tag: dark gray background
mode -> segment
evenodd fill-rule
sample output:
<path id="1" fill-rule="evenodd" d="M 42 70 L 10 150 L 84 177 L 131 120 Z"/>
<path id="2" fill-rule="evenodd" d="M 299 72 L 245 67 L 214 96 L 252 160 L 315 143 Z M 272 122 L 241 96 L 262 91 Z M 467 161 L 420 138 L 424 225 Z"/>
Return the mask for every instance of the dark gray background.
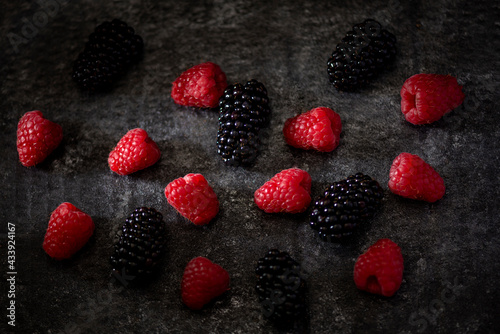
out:
<path id="1" fill-rule="evenodd" d="M 286 2 L 253 1 L 142 1 L 78 1 L 44 9 L 39 3 L 2 2 L 1 9 L 0 81 L 1 171 L 1 239 L 2 287 L 6 280 L 6 222 L 16 223 L 17 281 L 16 285 L 17 331 L 25 333 L 164 333 L 267 333 L 275 330 L 264 320 L 254 289 L 254 263 L 272 246 L 287 251 L 302 264 L 308 284 L 309 326 L 310 333 L 351 333 L 372 332 L 395 333 L 499 333 L 499 236 L 498 232 L 499 160 L 498 96 L 499 8 L 496 2 L 453 1 L 320 1 Z M 294 166 L 307 170 L 313 178 L 312 194 L 315 198 L 325 185 L 359 171 L 378 179 L 386 193 L 383 208 L 373 221 L 370 230 L 350 244 L 343 246 L 321 242 L 307 224 L 307 215 L 267 215 L 253 204 L 253 192 L 276 173 Z M 171 84 L 183 70 L 207 60 L 221 65 L 230 83 L 256 78 L 267 86 L 273 112 L 270 125 L 263 133 L 263 149 L 254 167 L 244 169 L 225 167 L 216 153 L 217 112 L 176 106 L 170 98 Z M 97 24 L 116 17 L 128 22 L 145 40 L 144 58 L 107 94 L 90 96 L 80 93 L 71 78 L 72 63 Z M 399 39 L 397 61 L 369 87 L 356 93 L 338 93 L 328 82 L 325 61 L 349 27 L 370 17 L 378 20 Z M 111 281 L 109 261 L 115 234 L 125 218 L 138 206 L 152 206 L 162 212 L 167 223 L 167 253 L 158 278 L 144 287 L 126 290 Z M 467 97 L 463 105 L 430 126 L 413 126 L 405 121 L 400 111 L 399 91 L 405 79 L 420 72 L 456 75 Z M 351 277 L 356 257 L 377 240 L 386 236 L 401 245 L 405 263 L 402 287 L 391 299 L 358 292 Z M 69 201 L 93 217 L 97 230 L 87 246 L 68 262 L 51 261 L 41 248 L 50 213 L 63 201 Z M 307 152 L 287 147 L 281 133 L 285 119 L 318 106 L 329 106 L 341 115 L 343 126 L 340 146 L 332 153 Z M 387 191 L 390 162 L 403 151 L 418 154 L 441 174 L 447 187 L 445 197 L 434 204 L 403 199 Z M 197 227 L 181 218 L 167 202 L 162 191 L 169 182 L 190 172 L 203 173 L 221 201 L 221 213 L 207 227 Z M 180 281 L 185 264 L 194 256 L 205 256 L 224 267 L 231 275 L 231 291 L 198 313 L 188 310 L 180 300 Z M 25 112 L 37 109 L 64 128 L 64 139 L 59 149 L 36 168 L 24 168 L 18 161 L 15 142 L 17 121 Z M 154 166 L 125 178 L 110 172 L 106 157 L 123 134 L 134 127 L 143 127 L 162 149 L 162 159 Z M 6 324 L 7 290 L 2 288 L 2 326 Z M 11 43 L 14 35 L 25 39 L 23 44 Z M 32 23 L 39 24 L 37 30 L 28 30 Z"/>

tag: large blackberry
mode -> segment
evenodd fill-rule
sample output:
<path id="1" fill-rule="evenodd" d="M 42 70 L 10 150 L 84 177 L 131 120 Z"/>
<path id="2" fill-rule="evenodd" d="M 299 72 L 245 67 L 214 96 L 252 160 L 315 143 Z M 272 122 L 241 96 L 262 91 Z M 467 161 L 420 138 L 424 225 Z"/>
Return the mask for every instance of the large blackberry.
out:
<path id="1" fill-rule="evenodd" d="M 132 281 L 140 281 L 153 273 L 163 253 L 165 240 L 164 237 L 165 228 L 162 214 L 152 208 L 142 207 L 136 209 L 125 221 L 119 234 L 119 241 L 115 244 L 113 254 L 110 259 L 112 267 L 112 272 L 121 277 L 125 276 L 130 276 Z"/>
<path id="2" fill-rule="evenodd" d="M 125 22 L 115 19 L 110 22 L 107 21 L 97 26 L 95 30 L 89 37 L 84 50 L 80 53 L 73 66 L 73 78 L 76 82 L 83 90 L 92 91 L 105 91 L 110 89 L 115 81 L 126 72 L 131 65 L 138 62 L 142 55 L 143 49 L 143 41 L 141 37 L 135 34 L 134 28 L 129 27 Z"/>
<path id="3" fill-rule="evenodd" d="M 368 84 L 381 70 L 395 58 L 396 52 L 396 37 L 385 29 L 382 29 L 380 23 L 372 19 L 368 19 L 361 23 L 354 26 L 352 30 L 348 32 L 338 45 L 328 60 L 327 67 L 330 82 L 340 91 L 353 91 Z"/>
<path id="4" fill-rule="evenodd" d="M 306 303 L 305 292 L 306 288 L 304 279 L 300 275 L 300 265 L 285 252 L 282 252 L 276 249 L 270 249 L 263 258 L 259 259 L 255 270 L 257 277 L 256 291 L 260 301 L 264 309 L 264 316 L 273 321 L 279 326 L 289 327 L 296 320 L 304 320 L 306 312 Z"/>
<path id="5" fill-rule="evenodd" d="M 380 207 L 383 196 L 383 190 L 377 181 L 368 176 L 361 173 L 357 173 L 348 177 L 347 179 L 336 182 L 327 187 L 322 195 L 314 202 L 310 216 L 310 226 L 319 233 L 322 240 L 335 242 L 340 241 L 344 238 L 350 236 L 358 225 L 372 218 L 378 208 Z"/>
<path id="6" fill-rule="evenodd" d="M 231 86 L 227 87 L 219 101 L 219 127 L 217 137 L 217 144 L 218 152 L 226 164 L 234 166 L 248 166 L 252 164 L 258 154 L 260 143 L 258 134 L 260 129 L 267 124 L 270 114 L 269 102 L 266 89 L 264 85 L 253 78 L 244 85 L 238 83 Z"/>

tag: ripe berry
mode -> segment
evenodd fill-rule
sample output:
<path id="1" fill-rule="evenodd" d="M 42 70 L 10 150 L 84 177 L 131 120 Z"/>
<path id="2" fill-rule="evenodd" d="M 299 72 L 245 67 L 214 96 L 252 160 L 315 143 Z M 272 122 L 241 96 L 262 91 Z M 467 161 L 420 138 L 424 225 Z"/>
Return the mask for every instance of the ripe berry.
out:
<path id="1" fill-rule="evenodd" d="M 427 74 L 416 74 L 405 81 L 400 92 L 401 98 L 401 110 L 408 122 L 418 125 L 431 123 L 440 119 L 444 115 L 459 106 L 463 101 L 465 96 L 462 90 L 462 86 L 459 85 L 456 78 L 449 75 Z"/>
<path id="2" fill-rule="evenodd" d="M 394 295 L 401 285 L 404 266 L 400 247 L 395 243 L 388 239 L 381 239 L 367 249 L 364 254 L 360 255 L 356 261 L 354 268 L 354 280 L 358 289 L 388 297 Z"/>
<path id="3" fill-rule="evenodd" d="M 20 161 L 24 166 L 29 167 L 40 163 L 59 145 L 62 140 L 63 135 L 61 126 L 49 120 L 45 119 L 40 111 L 36 110 L 25 113 L 19 121 L 17 131 L 17 149 Z"/>
<path id="4" fill-rule="evenodd" d="M 182 105 L 203 108 L 215 108 L 218 104 L 219 99 L 222 95 L 227 86 L 226 75 L 217 64 L 210 62 L 206 62 L 192 67 L 181 74 L 173 83 L 171 95 L 175 103 Z"/>
<path id="5" fill-rule="evenodd" d="M 43 248 L 49 256 L 57 260 L 68 259 L 84 246 L 92 235 L 95 227 L 91 217 L 70 203 L 64 202 L 57 207 L 51 214 L 47 229 L 43 243 Z"/>
<path id="6" fill-rule="evenodd" d="M 322 152 L 329 152 L 334 150 L 339 144 L 341 130 L 342 128 L 340 116 L 331 109 L 324 107 L 318 107 L 307 112 L 296 116 L 287 120 L 284 125 L 283 132 L 286 142 L 293 147 L 304 149 L 313 149 Z"/>
<path id="7" fill-rule="evenodd" d="M 219 265 L 212 262 L 208 259 L 203 257 L 196 257 L 189 262 L 186 267 L 182 278 L 181 289 L 183 303 L 192 310 L 199 310 L 213 299 L 219 296 L 229 289 L 230 278 L 228 272 Z"/>
<path id="8" fill-rule="evenodd" d="M 351 31 L 349 31 L 337 46 L 327 63 L 327 68 L 330 81 L 337 90 L 349 92 L 368 85 L 386 66 L 394 60 L 396 53 L 396 37 L 386 30 L 381 27 L 380 23 L 372 19 L 368 19 L 361 23 L 355 25 Z"/>
<path id="9" fill-rule="evenodd" d="M 257 278 L 256 291 L 264 310 L 264 316 L 272 321 L 281 327 L 289 327 L 296 321 L 304 318 L 306 310 L 306 285 L 304 280 L 300 275 L 300 266 L 288 253 L 280 251 L 276 249 L 270 249 L 263 258 L 259 259 L 255 271 Z"/>
<path id="10" fill-rule="evenodd" d="M 433 168 L 417 155 L 413 155 L 405 152 L 397 156 L 394 160 L 390 169 L 388 188 L 395 194 L 403 197 L 430 202 L 434 202 L 444 197 L 445 189 L 444 181 L 441 177 Z"/>
<path id="11" fill-rule="evenodd" d="M 266 89 L 264 85 L 256 80 L 250 80 L 244 86 L 238 83 L 231 86 L 227 87 L 219 101 L 219 127 L 217 137 L 217 144 L 218 152 L 221 156 L 223 161 L 228 165 L 235 166 L 250 166 L 254 161 L 258 155 L 260 143 L 259 136 L 259 131 L 268 123 L 270 114 L 269 101 Z"/>
<path id="12" fill-rule="evenodd" d="M 358 225 L 363 224 L 370 220 L 374 215 L 381 205 L 383 194 L 383 190 L 377 181 L 368 176 L 358 172 L 356 175 L 351 175 L 347 179 L 336 182 L 328 186 L 320 197 L 314 202 L 310 218 L 310 226 L 319 233 L 320 238 L 325 241 L 338 242 L 352 235 Z"/>
<path id="13" fill-rule="evenodd" d="M 305 212 L 311 200 L 310 194 L 311 190 L 311 177 L 306 171 L 296 168 L 291 168 L 280 172 L 273 177 L 258 189 L 254 192 L 254 200 L 258 207 L 268 213 L 276 213 L 280 212 L 295 213 Z"/>
<path id="14" fill-rule="evenodd" d="M 107 21 L 97 26 L 95 30 L 89 37 L 84 49 L 79 55 L 73 66 L 73 78 L 81 89 L 92 92 L 96 91 L 105 91 L 109 90 L 117 79 L 125 74 L 129 67 L 138 62 L 142 56 L 143 48 L 143 41 L 141 37 L 135 34 L 134 28 L 129 27 L 125 22 L 115 19 L 110 22 Z"/>
<path id="15" fill-rule="evenodd" d="M 127 175 L 146 168 L 154 164 L 159 160 L 161 153 L 156 143 L 150 138 L 145 130 L 137 128 L 127 132 L 120 140 L 117 145 L 110 154 L 108 159 L 108 163 L 112 171 L 120 175 Z"/>
<path id="16" fill-rule="evenodd" d="M 217 214 L 219 210 L 219 202 L 215 193 L 203 175 L 190 173 L 169 183 L 165 189 L 165 195 L 169 204 L 173 206 L 180 214 L 195 224 L 200 225 L 208 224 Z"/>
<path id="17" fill-rule="evenodd" d="M 121 277 L 129 277 L 131 282 L 138 282 L 153 274 L 159 263 L 164 252 L 165 235 L 165 226 L 162 214 L 158 212 L 153 208 L 141 207 L 134 210 L 130 216 L 124 222 L 118 236 L 119 240 L 114 247 L 114 251 L 110 258 L 113 273 Z"/>

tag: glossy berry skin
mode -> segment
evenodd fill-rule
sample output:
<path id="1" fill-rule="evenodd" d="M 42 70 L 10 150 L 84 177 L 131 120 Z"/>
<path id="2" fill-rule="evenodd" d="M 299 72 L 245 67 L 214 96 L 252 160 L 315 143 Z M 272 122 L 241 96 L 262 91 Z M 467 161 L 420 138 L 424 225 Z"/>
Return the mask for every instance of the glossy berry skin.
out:
<path id="1" fill-rule="evenodd" d="M 281 171 L 254 192 L 254 201 L 260 209 L 268 213 L 277 213 L 281 212 L 290 213 L 297 213 L 304 212 L 310 203 L 311 199 L 311 177 L 306 171 L 296 168 L 292 168 Z"/>
<path id="2" fill-rule="evenodd" d="M 354 270 L 354 281 L 358 289 L 366 291 L 370 293 L 382 295 L 388 297 L 393 296 L 400 287 L 402 280 L 404 265 L 400 247 L 395 243 L 389 239 L 379 239 L 376 243 L 369 247 L 365 253 L 359 256 L 355 263 Z"/>
<path id="3" fill-rule="evenodd" d="M 190 173 L 169 183 L 165 189 L 165 195 L 169 204 L 173 206 L 180 214 L 192 222 L 196 225 L 204 225 L 209 223 L 217 214 L 219 210 L 219 202 L 215 193 L 202 174 Z"/>
<path id="4" fill-rule="evenodd" d="M 45 119 L 40 111 L 36 110 L 24 114 L 18 123 L 17 132 L 17 149 L 20 161 L 23 166 L 30 167 L 40 163 L 56 148 L 57 148 L 62 140 L 63 134 L 61 126 L 49 120 Z"/>
<path id="5" fill-rule="evenodd" d="M 445 188 L 444 181 L 440 175 L 433 168 L 417 155 L 404 152 L 395 158 L 390 169 L 388 188 L 395 194 L 403 197 L 430 202 L 435 202 L 443 197 L 445 193 Z"/>
<path id="6" fill-rule="evenodd" d="M 340 135 L 342 128 L 340 116 L 328 107 L 317 107 L 305 113 L 296 116 L 287 120 L 284 125 L 283 132 L 286 142 L 291 146 L 307 150 L 312 149 L 322 152 L 331 152 L 339 145 Z"/>
<path id="7" fill-rule="evenodd" d="M 208 62 L 196 65 L 183 72 L 173 83 L 171 95 L 175 103 L 180 105 L 203 108 L 214 108 L 218 106 L 219 99 L 222 95 L 227 86 L 226 74 L 221 70 L 220 66 L 211 62 Z"/>
<path id="8" fill-rule="evenodd" d="M 150 138 L 145 130 L 137 128 L 127 132 L 120 140 L 117 145 L 110 154 L 108 159 L 108 163 L 112 171 L 120 175 L 127 175 L 146 168 L 154 164 L 159 160 L 161 153 L 156 143 Z"/>
<path id="9" fill-rule="evenodd" d="M 213 299 L 221 295 L 229 289 L 230 278 L 228 272 L 219 265 L 212 262 L 208 259 L 204 257 L 196 257 L 189 262 L 186 267 L 183 274 L 181 285 L 182 301 L 188 307 L 193 310 L 200 310 Z"/>
<path id="10" fill-rule="evenodd" d="M 84 246 L 92 235 L 95 227 L 91 217 L 70 203 L 65 202 L 60 205 L 52 212 L 44 239 L 43 244 L 43 248 L 49 256 L 57 260 L 68 259 Z"/>
<path id="11" fill-rule="evenodd" d="M 401 98 L 401 110 L 408 122 L 417 125 L 428 124 L 436 121 L 442 118 L 443 116 L 462 104 L 465 97 L 461 87 L 458 83 L 456 78 L 449 75 L 427 74 L 416 74 L 405 81 L 400 92 Z"/>

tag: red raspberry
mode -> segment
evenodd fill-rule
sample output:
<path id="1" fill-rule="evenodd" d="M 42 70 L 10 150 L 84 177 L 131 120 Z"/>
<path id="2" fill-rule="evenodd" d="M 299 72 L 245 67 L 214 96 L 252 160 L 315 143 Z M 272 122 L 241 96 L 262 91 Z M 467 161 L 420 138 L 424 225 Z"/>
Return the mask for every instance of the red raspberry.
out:
<path id="1" fill-rule="evenodd" d="M 445 192 L 445 187 L 444 182 L 440 175 L 428 164 L 418 156 L 407 153 L 401 153 L 393 162 L 390 170 L 388 187 L 393 193 L 407 198 L 430 202 L 434 202 L 442 198 Z"/>
<path id="2" fill-rule="evenodd" d="M 401 97 L 401 110 L 408 122 L 418 125 L 431 123 L 438 120 L 444 115 L 460 105 L 463 101 L 465 96 L 462 90 L 462 86 L 459 85 L 456 78 L 449 75 L 427 74 L 416 74 L 405 81 L 400 93 Z"/>
<path id="3" fill-rule="evenodd" d="M 331 152 L 339 145 L 340 135 L 342 127 L 340 116 L 331 109 L 324 107 L 317 107 L 307 112 L 286 120 L 283 131 L 286 142 L 293 147 L 304 149 L 313 149 L 322 152 Z"/>
<path id="4" fill-rule="evenodd" d="M 212 218 L 216 216 L 219 210 L 219 202 L 215 193 L 203 175 L 190 173 L 169 183 L 165 189 L 165 195 L 169 204 L 173 206 L 180 214 L 195 224 L 200 225 L 208 224 Z"/>
<path id="5" fill-rule="evenodd" d="M 36 110 L 25 113 L 18 123 L 17 134 L 17 146 L 20 162 L 27 167 L 33 166 L 41 162 L 59 145 L 62 140 L 63 135 L 61 126 L 49 120 L 45 119 L 40 111 Z"/>
<path id="6" fill-rule="evenodd" d="M 175 103 L 186 106 L 205 108 L 215 108 L 227 85 L 226 76 L 219 66 L 211 62 L 207 62 L 192 67 L 181 74 L 173 83 L 171 95 Z"/>
<path id="7" fill-rule="evenodd" d="M 49 256 L 57 260 L 68 259 L 85 245 L 93 233 L 95 227 L 91 217 L 70 203 L 64 202 L 55 209 L 51 214 L 47 229 L 43 243 L 43 248 Z"/>
<path id="8" fill-rule="evenodd" d="M 108 159 L 108 163 L 112 171 L 120 175 L 127 175 L 146 168 L 154 164 L 159 160 L 161 153 L 156 143 L 150 138 L 145 130 L 137 128 L 127 132 L 121 139 L 110 154 Z"/>
<path id="9" fill-rule="evenodd" d="M 354 280 L 358 289 L 388 297 L 394 295 L 401 285 L 404 266 L 400 247 L 395 243 L 389 239 L 381 239 L 367 249 L 364 254 L 360 255 L 356 261 L 354 268 Z"/>
<path id="10" fill-rule="evenodd" d="M 280 172 L 273 177 L 257 190 L 254 192 L 254 200 L 258 207 L 268 213 L 276 213 L 280 212 L 295 213 L 304 212 L 310 203 L 311 199 L 310 195 L 311 191 L 311 177 L 306 171 L 296 168 L 291 168 Z"/>
<path id="11" fill-rule="evenodd" d="M 188 263 L 184 271 L 181 285 L 182 299 L 185 305 L 194 310 L 199 310 L 206 304 L 216 297 L 219 296 L 229 289 L 230 275 L 219 265 L 212 262 L 206 258 L 202 257 L 196 257 Z"/>

